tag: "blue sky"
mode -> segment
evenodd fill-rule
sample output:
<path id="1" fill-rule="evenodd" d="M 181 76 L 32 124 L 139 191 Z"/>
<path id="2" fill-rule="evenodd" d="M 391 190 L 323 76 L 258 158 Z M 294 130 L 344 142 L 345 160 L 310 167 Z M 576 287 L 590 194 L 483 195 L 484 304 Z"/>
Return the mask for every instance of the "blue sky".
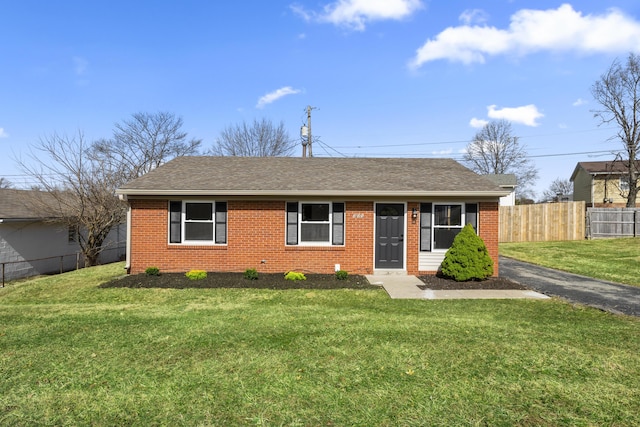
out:
<path id="1" fill-rule="evenodd" d="M 305 106 L 313 106 L 312 130 L 322 143 L 313 147 L 315 156 L 450 157 L 457 159 L 484 122 L 493 119 L 508 118 L 541 174 L 535 188 L 540 195 L 556 177 L 568 179 L 578 161 L 608 160 L 621 143 L 607 140 L 617 129 L 600 125 L 591 112 L 596 107 L 589 88 L 616 58 L 624 59 L 630 51 L 640 52 L 640 2 L 633 0 L 575 2 L 498 0 L 484 2 L 411 0 L 173 1 L 58 1 L 11 0 L 0 3 L 0 174 L 19 186 L 30 183 L 16 164 L 42 138 L 54 133 L 71 135 L 81 130 L 88 140 L 111 136 L 113 125 L 137 112 L 171 111 L 184 119 L 184 130 L 210 147 L 224 127 L 263 118 L 284 123 L 291 136 L 297 138 L 306 117 Z"/>

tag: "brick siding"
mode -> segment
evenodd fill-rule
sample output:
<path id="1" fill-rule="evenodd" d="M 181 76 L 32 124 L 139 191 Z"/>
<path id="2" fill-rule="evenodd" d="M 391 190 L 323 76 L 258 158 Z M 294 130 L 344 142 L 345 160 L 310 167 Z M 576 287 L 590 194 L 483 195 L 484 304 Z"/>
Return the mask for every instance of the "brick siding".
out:
<path id="1" fill-rule="evenodd" d="M 374 256 L 374 201 L 346 201 L 345 206 L 345 245 L 313 247 L 305 246 L 286 246 L 285 241 L 285 201 L 253 201 L 231 200 L 227 202 L 227 244 L 211 246 L 168 244 L 168 200 L 154 200 L 130 200 L 131 212 L 130 273 L 135 274 L 143 272 L 147 267 L 154 266 L 165 272 L 182 272 L 194 269 L 241 272 L 253 267 L 259 272 L 275 272 L 298 271 L 322 273 L 334 273 L 336 263 L 343 269 L 353 274 L 373 274 Z M 480 232 L 495 263 L 495 276 L 498 271 L 498 203 L 480 203 Z M 411 213 L 413 208 L 419 209 L 419 202 L 408 202 L 407 207 L 406 269 L 409 274 L 418 274 L 419 219 L 413 219 Z"/>

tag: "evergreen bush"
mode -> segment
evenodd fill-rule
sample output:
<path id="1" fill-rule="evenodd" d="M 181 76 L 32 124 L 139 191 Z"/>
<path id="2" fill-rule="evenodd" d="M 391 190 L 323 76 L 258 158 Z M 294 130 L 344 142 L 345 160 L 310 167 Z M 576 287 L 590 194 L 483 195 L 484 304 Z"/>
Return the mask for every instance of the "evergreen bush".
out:
<path id="1" fill-rule="evenodd" d="M 446 253 L 444 260 L 441 265 L 441 271 L 444 276 L 455 280 L 459 282 L 474 280 L 483 280 L 493 275 L 493 261 L 489 255 L 488 251 L 484 242 L 475 232 L 471 224 L 467 224 L 454 239 L 452 245 Z"/>
<path id="2" fill-rule="evenodd" d="M 346 280 L 348 277 L 348 272 L 344 270 L 340 270 L 336 271 L 335 275 L 338 280 Z"/>
<path id="3" fill-rule="evenodd" d="M 258 272 L 257 271 L 255 268 L 251 268 L 244 271 L 244 278 L 248 280 L 258 280 L 259 276 Z"/>
<path id="4" fill-rule="evenodd" d="M 148 276 L 158 276 L 160 275 L 160 271 L 158 267 L 156 267 L 152 266 L 145 269 L 145 274 Z"/>

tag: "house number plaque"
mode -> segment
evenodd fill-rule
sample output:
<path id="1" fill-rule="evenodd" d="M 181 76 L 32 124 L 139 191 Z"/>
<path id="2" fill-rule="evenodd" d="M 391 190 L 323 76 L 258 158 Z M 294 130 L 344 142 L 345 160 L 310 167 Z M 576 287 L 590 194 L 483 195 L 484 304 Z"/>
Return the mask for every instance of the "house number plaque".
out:
<path id="1" fill-rule="evenodd" d="M 364 214 L 362 213 L 355 213 L 351 216 L 354 218 L 364 218 Z"/>

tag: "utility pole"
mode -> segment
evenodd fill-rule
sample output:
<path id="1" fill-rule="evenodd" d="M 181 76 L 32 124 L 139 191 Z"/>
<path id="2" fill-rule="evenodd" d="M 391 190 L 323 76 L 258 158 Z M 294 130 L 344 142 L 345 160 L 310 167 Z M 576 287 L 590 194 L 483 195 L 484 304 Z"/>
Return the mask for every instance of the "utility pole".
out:
<path id="1" fill-rule="evenodd" d="M 302 144 L 303 148 L 302 157 L 307 157 L 307 150 L 308 152 L 308 156 L 311 157 L 313 156 L 312 151 L 312 144 L 311 119 L 311 111 L 315 108 L 310 106 L 306 106 L 307 118 L 307 124 L 301 127 L 301 134 Z"/>

